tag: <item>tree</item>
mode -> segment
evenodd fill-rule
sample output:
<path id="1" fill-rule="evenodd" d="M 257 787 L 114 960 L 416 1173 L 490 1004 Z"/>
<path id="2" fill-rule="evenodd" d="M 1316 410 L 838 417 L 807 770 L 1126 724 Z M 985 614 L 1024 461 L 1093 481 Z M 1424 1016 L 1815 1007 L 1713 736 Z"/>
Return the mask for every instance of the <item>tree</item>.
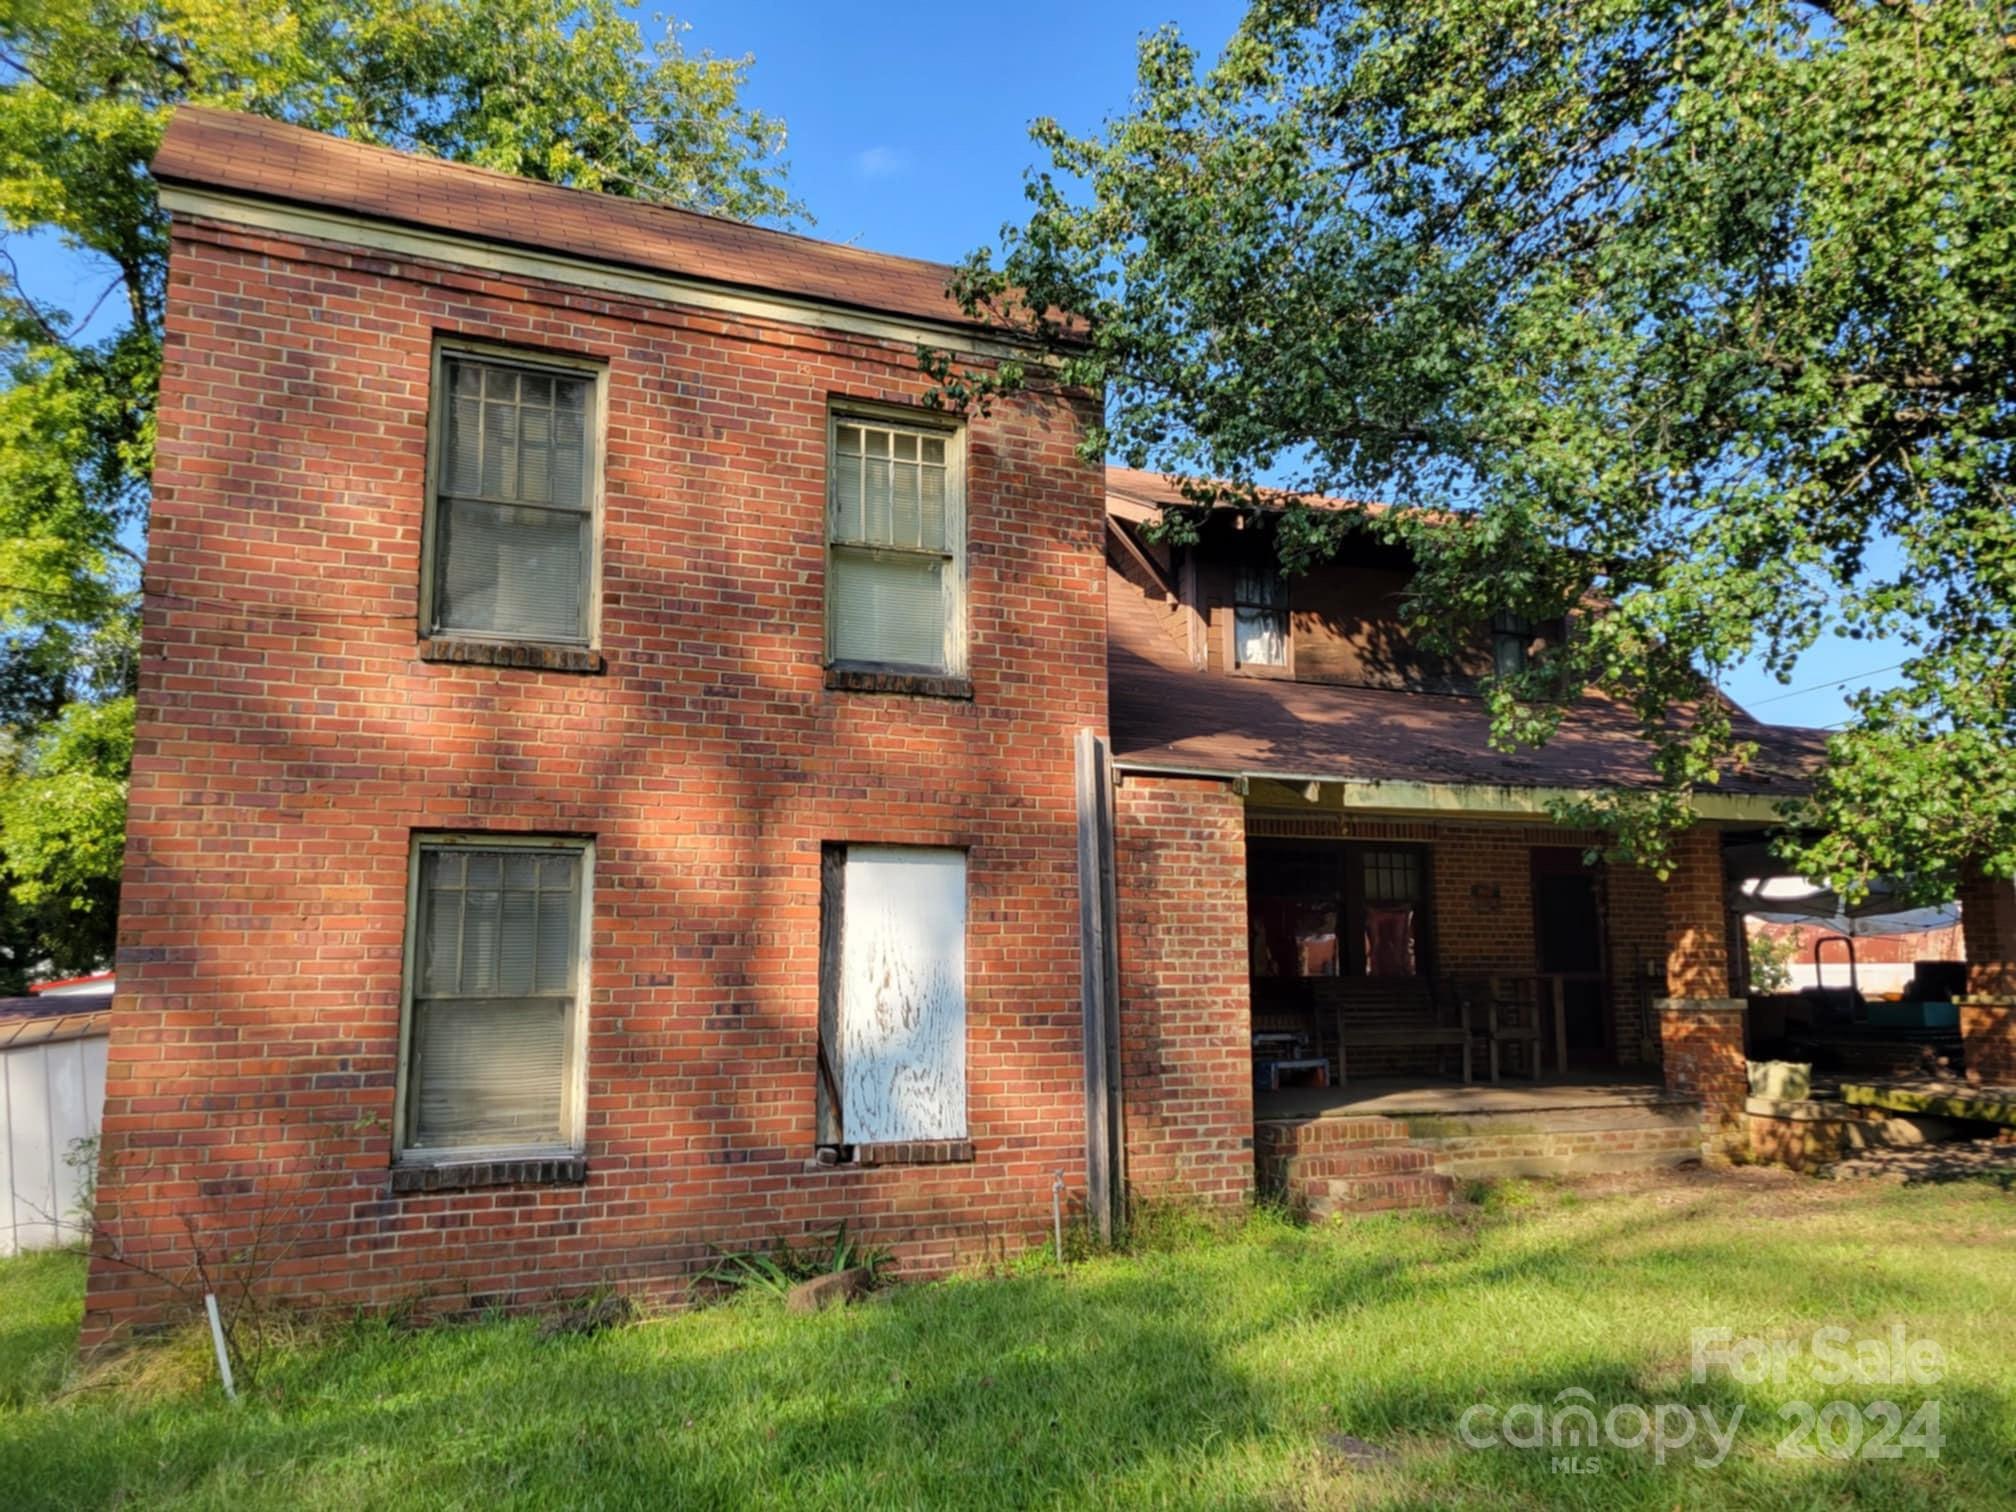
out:
<path id="1" fill-rule="evenodd" d="M 1278 536 L 1289 571 L 1326 558 L 1355 529 L 1401 537 L 1418 553 L 1415 621 L 1433 643 L 1508 611 L 1538 620 L 1600 604 L 1565 645 L 1489 689 L 1496 742 L 1542 741 L 1584 687 L 1624 702 L 1653 750 L 1660 791 L 1562 808 L 1563 818 L 1609 825 L 1621 852 L 1658 863 L 1696 792 L 1753 754 L 1714 686 L 1732 665 L 1756 655 L 1782 679 L 1822 636 L 1899 637 L 1908 649 L 1900 688 L 1861 695 L 1784 847 L 1792 866 L 1855 892 L 1881 874 L 1937 895 L 1964 865 L 2016 874 L 2016 619 L 2016 22 L 2005 3 L 1682 3 L 1678 0 L 1257 0 L 1211 69 L 1171 30 L 1144 40 L 1133 108 L 1089 137 L 1037 123 L 1051 166 L 1029 177 L 1030 216 L 963 266 L 959 292 L 1043 339 L 1050 359 L 982 377 L 926 355 L 955 405 L 1038 381 L 1105 384 L 1109 415 L 1087 452 L 1219 481 L 1196 495 L 1250 505 L 1256 481 L 1411 506 L 1378 516 L 1287 507 Z"/>
<path id="2" fill-rule="evenodd" d="M 803 212 L 783 186 L 783 124 L 738 102 L 750 61 L 686 53 L 674 24 L 650 47 L 616 0 L 0 0 L 0 233 L 51 236 L 104 272 L 103 293 L 84 311 L 53 309 L 22 286 L 11 249 L 0 250 L 0 632 L 7 650 L 0 719 L 9 733 L 9 797 L 0 807 L 8 903 L 0 946 L 18 963 L 47 957 L 60 967 L 87 967 L 110 953 L 119 852 L 98 842 L 118 831 L 125 769 L 117 744 L 77 745 L 84 731 L 130 714 L 138 575 L 142 569 L 167 252 L 166 222 L 145 169 L 173 107 L 185 101 L 235 107 L 354 137 L 560 183 L 744 218 L 788 221 Z M 62 822 L 20 795 L 56 790 L 71 804 Z M 72 820 L 92 836 L 75 850 L 49 841 Z"/>

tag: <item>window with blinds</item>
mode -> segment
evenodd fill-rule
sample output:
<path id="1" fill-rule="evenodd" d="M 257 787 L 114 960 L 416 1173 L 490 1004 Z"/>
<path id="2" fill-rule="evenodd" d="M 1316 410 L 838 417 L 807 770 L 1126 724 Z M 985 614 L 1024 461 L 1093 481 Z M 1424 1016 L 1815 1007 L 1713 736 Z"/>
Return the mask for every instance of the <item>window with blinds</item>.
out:
<path id="1" fill-rule="evenodd" d="M 1270 564 L 1242 565 L 1235 578 L 1235 655 L 1238 666 L 1287 667 L 1289 638 L 1287 585 L 1278 570 Z"/>
<path id="2" fill-rule="evenodd" d="M 431 522 L 431 634 L 584 645 L 591 639 L 596 483 L 595 374 L 446 350 L 440 355 L 435 494 Z"/>
<path id="3" fill-rule="evenodd" d="M 559 1148 L 574 1143 L 577 1120 L 576 1017 L 580 1010 L 582 938 L 590 855 L 585 843 L 501 843 L 424 841 L 416 848 L 408 1021 L 403 1071 L 403 1148 L 410 1152 Z"/>
<path id="4" fill-rule="evenodd" d="M 935 673 L 958 672 L 963 653 L 960 607 L 962 593 L 963 489 L 956 434 L 836 414 L 832 422 L 829 467 L 828 655 L 837 664 Z"/>

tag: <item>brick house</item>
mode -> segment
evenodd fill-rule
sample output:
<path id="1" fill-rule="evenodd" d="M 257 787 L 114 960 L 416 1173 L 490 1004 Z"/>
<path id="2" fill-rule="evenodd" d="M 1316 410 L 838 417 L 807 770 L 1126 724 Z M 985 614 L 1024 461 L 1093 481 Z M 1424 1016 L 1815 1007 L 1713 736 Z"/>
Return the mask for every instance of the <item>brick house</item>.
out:
<path id="1" fill-rule="evenodd" d="M 1544 640 L 1547 628 L 1501 625 L 1474 660 L 1431 666 L 1407 649 L 1393 608 L 1407 565 L 1373 548 L 1287 586 L 1229 517 L 1180 555 L 1139 533 L 1167 484 L 1077 459 L 1096 395 L 1025 395 L 963 420 L 924 407 L 920 342 L 979 366 L 1018 354 L 1010 336 L 957 310 L 939 267 L 364 147 L 246 116 L 183 109 L 153 165 L 174 220 L 144 643 L 99 1205 L 104 1247 L 155 1271 L 268 1234 L 273 1289 L 304 1301 L 449 1309 L 517 1304 L 605 1283 L 672 1293 L 712 1253 L 850 1223 L 920 1269 L 1023 1244 L 1048 1226 L 1054 1182 L 1102 1221 L 1126 1188 L 1244 1201 L 1270 1144 L 1264 1099 L 1416 1078 L 1600 1072 L 1683 1108 L 1688 1147 L 1741 1100 L 1741 1005 L 1731 999 L 1722 840 L 1767 828 L 1814 751 L 1807 735 L 1756 727 L 1768 756 L 1704 806 L 1673 879 L 1580 865 L 1586 837 L 1549 826 L 1548 792 L 1651 780 L 1622 720 L 1592 705 L 1540 753 L 1491 754 L 1476 676 Z M 147 1270 L 101 1256 L 92 1269 L 88 1333 L 160 1322 L 175 1299 Z"/>

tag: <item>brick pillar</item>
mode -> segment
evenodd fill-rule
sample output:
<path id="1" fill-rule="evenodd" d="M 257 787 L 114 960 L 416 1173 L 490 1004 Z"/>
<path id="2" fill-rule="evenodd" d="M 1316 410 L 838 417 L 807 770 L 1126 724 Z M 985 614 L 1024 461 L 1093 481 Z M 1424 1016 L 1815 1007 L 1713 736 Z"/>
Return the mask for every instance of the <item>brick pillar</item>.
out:
<path id="1" fill-rule="evenodd" d="M 1668 996 L 1657 1001 L 1664 1080 L 1670 1089 L 1701 1100 L 1704 1112 L 1704 1153 L 1714 1158 L 1744 1147 L 1744 1114 L 1748 1088 L 1745 1049 L 1745 1001 L 1731 996 L 1728 919 L 1719 833 L 1698 823 L 1675 841 L 1673 868 L 1664 887 Z"/>
<path id="2" fill-rule="evenodd" d="M 1728 999 L 1731 992 L 1728 946 L 1728 918 L 1719 834 L 1712 827 L 1697 824 L 1674 843 L 1674 866 L 1665 884 L 1668 994 L 1676 998 Z"/>
<path id="3" fill-rule="evenodd" d="M 1254 1189 L 1253 1104 L 1243 801 L 1224 782 L 1128 776 L 1116 792 L 1115 821 L 1125 1158 L 1130 1189 L 1218 1201 L 1244 1202 Z"/>
<path id="4" fill-rule="evenodd" d="M 1971 868 L 1964 872 L 1958 892 L 1968 973 L 1968 995 L 1959 1000 L 1959 1017 L 1966 1073 L 1970 1081 L 1994 1085 L 2016 1085 L 2016 883 L 1987 877 Z"/>

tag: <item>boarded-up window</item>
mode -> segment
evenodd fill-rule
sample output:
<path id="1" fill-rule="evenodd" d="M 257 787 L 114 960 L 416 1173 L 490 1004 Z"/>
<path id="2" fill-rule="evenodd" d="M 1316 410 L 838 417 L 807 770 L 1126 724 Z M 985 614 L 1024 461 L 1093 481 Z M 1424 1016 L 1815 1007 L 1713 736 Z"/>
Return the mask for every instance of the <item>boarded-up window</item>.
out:
<path id="1" fill-rule="evenodd" d="M 964 1139 L 966 1134 L 964 959 L 966 906 L 966 856 L 958 850 L 838 845 L 827 850 L 822 923 L 821 1142 L 855 1144 Z"/>
<path id="2" fill-rule="evenodd" d="M 403 1083 L 406 1150 L 560 1148 L 572 1145 L 576 1120 L 576 1020 L 582 991 L 582 937 L 588 882 L 588 850 L 580 843 L 499 844 L 429 840 L 417 846 L 409 1015 Z"/>
<path id="3" fill-rule="evenodd" d="M 962 670 L 963 491 L 957 437 L 954 433 L 836 415 L 831 425 L 828 584 L 829 658 L 835 663 L 941 673 Z"/>
<path id="4" fill-rule="evenodd" d="M 441 356 L 437 459 L 431 535 L 432 570 L 429 633 L 560 644 L 588 643 L 593 599 L 595 472 L 594 375 L 445 351 Z"/>

